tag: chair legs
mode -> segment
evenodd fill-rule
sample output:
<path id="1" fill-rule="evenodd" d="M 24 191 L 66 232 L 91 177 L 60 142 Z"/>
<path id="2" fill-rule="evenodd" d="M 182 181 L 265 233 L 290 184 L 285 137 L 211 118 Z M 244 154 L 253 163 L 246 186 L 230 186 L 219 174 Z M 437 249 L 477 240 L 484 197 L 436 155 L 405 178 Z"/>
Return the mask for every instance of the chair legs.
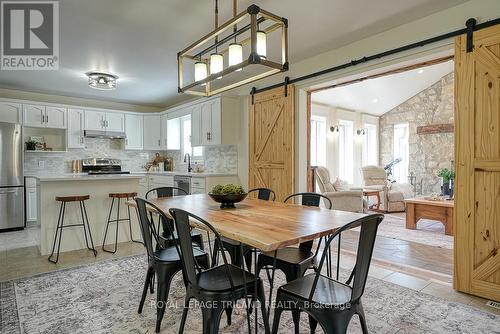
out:
<path id="1" fill-rule="evenodd" d="M 180 325 L 178 333 L 181 334 L 183 333 L 189 309 L 189 303 L 191 298 L 188 296 L 185 297 L 185 298 L 183 311 Z"/>
<path id="2" fill-rule="evenodd" d="M 113 209 L 115 202 L 115 197 L 113 197 L 109 212 L 108 218 L 104 235 L 102 247 L 103 251 L 114 254 L 117 250 L 118 235 L 119 227 L 119 222 L 128 221 L 129 227 L 130 238 L 132 242 L 141 243 L 143 242 L 136 240 L 134 240 L 132 230 L 131 216 L 130 211 L 130 207 L 127 207 L 128 217 L 126 218 L 120 218 L 120 209 L 121 199 L 117 197 L 116 219 L 111 219 Z M 114 246 L 112 250 L 105 248 L 106 241 L 109 227 L 110 223 L 116 223 L 115 234 L 115 239 Z M 127 197 L 127 201 L 131 198 Z"/>
<path id="3" fill-rule="evenodd" d="M 173 266 L 167 266 L 161 265 L 154 269 L 157 274 L 157 296 L 156 305 L 157 311 L 156 330 L 155 328 L 156 333 L 160 333 L 161 322 L 163 318 L 166 307 L 171 281 L 177 271 L 181 270 L 177 265 Z"/>
<path id="4" fill-rule="evenodd" d="M 149 288 L 150 288 L 152 280 L 152 276 L 154 275 L 154 270 L 153 266 L 149 266 L 147 272 L 144 285 L 143 291 L 140 302 L 138 310 L 138 313 L 141 314 L 147 293 Z"/>
<path id="5" fill-rule="evenodd" d="M 80 207 L 82 223 L 78 224 L 64 225 L 65 212 L 66 206 L 66 202 L 62 201 L 60 207 L 58 219 L 52 250 L 47 260 L 55 264 L 58 262 L 60 252 L 60 248 L 62 239 L 62 232 L 64 228 L 82 226 L 84 231 L 84 235 L 87 249 L 91 250 L 96 257 L 97 255 L 97 251 L 94 246 L 86 209 L 84 201 L 78 201 Z M 54 254 L 57 243 L 57 250 L 55 260 L 54 258 Z"/>

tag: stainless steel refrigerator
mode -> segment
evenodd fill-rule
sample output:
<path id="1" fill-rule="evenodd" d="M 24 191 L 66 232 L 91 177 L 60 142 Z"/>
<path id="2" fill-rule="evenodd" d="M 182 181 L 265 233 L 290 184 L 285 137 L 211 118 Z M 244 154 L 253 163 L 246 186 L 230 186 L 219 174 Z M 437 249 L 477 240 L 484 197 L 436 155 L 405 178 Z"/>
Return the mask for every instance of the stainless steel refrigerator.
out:
<path id="1" fill-rule="evenodd" d="M 0 232 L 7 229 L 22 228 L 25 226 L 24 211 L 25 200 L 24 191 L 23 159 L 23 147 L 22 128 L 21 124 L 5 123 L 0 122 Z"/>

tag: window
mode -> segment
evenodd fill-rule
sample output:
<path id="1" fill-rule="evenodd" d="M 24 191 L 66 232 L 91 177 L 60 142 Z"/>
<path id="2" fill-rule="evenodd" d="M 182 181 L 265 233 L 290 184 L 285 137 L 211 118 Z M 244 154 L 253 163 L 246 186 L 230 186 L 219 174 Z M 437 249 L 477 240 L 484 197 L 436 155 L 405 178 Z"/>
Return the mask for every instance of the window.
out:
<path id="1" fill-rule="evenodd" d="M 326 166 L 326 118 L 318 116 L 311 116 L 311 166 Z"/>
<path id="2" fill-rule="evenodd" d="M 393 175 L 395 180 L 400 183 L 408 183 L 409 156 L 409 123 L 404 123 L 402 124 L 395 124 L 394 126 L 393 159 L 401 159 L 401 161 L 393 167 Z"/>
<path id="3" fill-rule="evenodd" d="M 344 120 L 339 120 L 339 178 L 349 182 L 351 185 L 353 182 L 353 165 L 354 161 L 353 152 L 353 137 L 354 125 L 352 121 Z"/>
<path id="4" fill-rule="evenodd" d="M 191 117 L 192 116 L 188 115 L 181 118 L 181 146 L 182 156 L 188 153 L 191 155 L 191 160 L 203 160 L 204 156 L 203 147 L 191 147 Z"/>
<path id="5" fill-rule="evenodd" d="M 363 140 L 363 155 L 362 159 L 363 163 L 363 166 L 374 165 L 378 165 L 378 156 L 377 151 L 378 153 L 377 132 L 377 126 L 374 124 L 366 123 L 364 124 L 365 134 Z"/>

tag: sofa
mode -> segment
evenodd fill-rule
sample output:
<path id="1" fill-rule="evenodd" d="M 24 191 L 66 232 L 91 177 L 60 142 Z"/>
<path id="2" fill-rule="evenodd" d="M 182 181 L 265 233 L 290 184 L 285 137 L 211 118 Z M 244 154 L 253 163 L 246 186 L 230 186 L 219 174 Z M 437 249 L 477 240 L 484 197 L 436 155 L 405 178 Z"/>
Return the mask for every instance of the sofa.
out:
<path id="1" fill-rule="evenodd" d="M 362 168 L 363 182 L 364 184 L 363 189 L 377 190 L 381 190 L 380 197 L 381 202 L 380 205 L 380 210 L 387 212 L 401 212 L 405 211 L 405 204 L 404 199 L 410 198 L 414 197 L 412 186 L 407 183 L 392 183 L 388 181 L 386 172 L 383 167 L 375 166 L 366 166 Z"/>
<path id="2" fill-rule="evenodd" d="M 332 209 L 346 211 L 362 213 L 367 212 L 368 204 L 364 199 L 362 189 L 349 189 L 345 183 L 338 179 L 333 184 L 331 181 L 329 172 L 327 168 L 320 166 L 316 168 L 315 173 L 316 181 L 322 194 L 330 199 L 332 203 Z"/>

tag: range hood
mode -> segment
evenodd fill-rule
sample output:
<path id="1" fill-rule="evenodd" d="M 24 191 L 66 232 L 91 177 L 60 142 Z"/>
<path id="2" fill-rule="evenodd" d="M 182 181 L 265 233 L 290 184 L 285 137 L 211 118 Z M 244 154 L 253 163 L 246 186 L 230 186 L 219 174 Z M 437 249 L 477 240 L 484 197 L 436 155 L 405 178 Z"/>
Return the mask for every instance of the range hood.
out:
<path id="1" fill-rule="evenodd" d="M 85 130 L 83 135 L 87 138 L 95 138 L 114 139 L 126 139 L 126 133 L 124 132 L 107 131 L 91 130 Z"/>

